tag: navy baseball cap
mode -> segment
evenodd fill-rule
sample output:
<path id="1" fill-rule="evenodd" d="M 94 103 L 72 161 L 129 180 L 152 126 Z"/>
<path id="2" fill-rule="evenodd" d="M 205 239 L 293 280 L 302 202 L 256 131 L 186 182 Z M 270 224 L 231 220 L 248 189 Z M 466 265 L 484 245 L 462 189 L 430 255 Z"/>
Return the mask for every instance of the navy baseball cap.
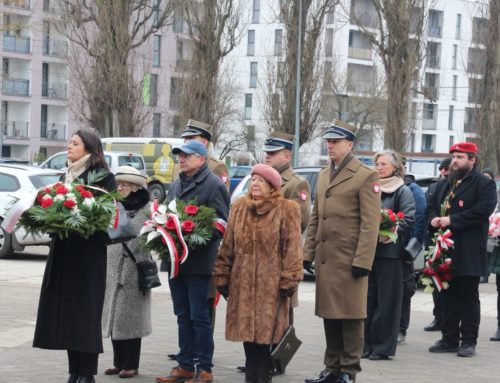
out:
<path id="1" fill-rule="evenodd" d="M 323 139 L 333 139 L 331 140 L 340 139 L 346 139 L 353 142 L 356 138 L 355 130 L 356 132 L 356 127 L 350 124 L 344 122 L 340 120 L 333 120 L 333 121 L 323 136 Z"/>
<path id="2" fill-rule="evenodd" d="M 181 146 L 176 148 L 172 149 L 172 153 L 176 155 L 182 152 L 188 155 L 195 154 L 199 154 L 200 156 L 207 157 L 207 150 L 205 146 L 201 143 L 195 140 L 190 140 L 186 142 Z"/>

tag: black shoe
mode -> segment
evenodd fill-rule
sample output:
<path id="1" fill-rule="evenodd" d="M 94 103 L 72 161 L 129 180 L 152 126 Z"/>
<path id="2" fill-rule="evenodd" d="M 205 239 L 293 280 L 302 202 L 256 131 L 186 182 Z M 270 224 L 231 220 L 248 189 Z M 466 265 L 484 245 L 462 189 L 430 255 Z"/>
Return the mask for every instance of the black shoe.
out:
<path id="1" fill-rule="evenodd" d="M 482 276 L 481 278 L 480 276 L 480 282 L 478 283 L 488 283 L 489 281 L 489 276 Z"/>
<path id="2" fill-rule="evenodd" d="M 462 343 L 458 349 L 457 356 L 464 357 L 471 357 L 476 355 L 475 349 L 475 345 L 470 344 L 466 344 Z"/>
<path id="3" fill-rule="evenodd" d="M 428 349 L 429 352 L 434 353 L 446 353 L 451 352 L 455 353 L 458 352 L 458 345 L 456 346 L 451 345 L 446 342 L 442 340 L 439 340 L 432 346 Z"/>
<path id="4" fill-rule="evenodd" d="M 354 383 L 354 381 L 352 377 L 347 373 L 346 372 L 342 372 L 339 377 L 336 381 L 335 383 Z"/>
<path id="5" fill-rule="evenodd" d="M 305 383 L 336 383 L 337 379 L 337 375 L 334 374 L 325 369 L 326 370 L 321 371 L 318 378 L 311 378 L 305 379 Z"/>
<path id="6" fill-rule="evenodd" d="M 70 374 L 69 379 L 68 377 L 67 383 L 76 383 L 78 380 L 79 376 L 76 374 Z"/>
<path id="7" fill-rule="evenodd" d="M 237 366 L 236 368 L 238 372 L 243 373 L 245 373 L 246 369 L 246 367 L 244 366 Z"/>
<path id="8" fill-rule="evenodd" d="M 370 352 L 369 351 L 365 351 L 364 353 L 363 351 L 361 358 L 364 359 L 368 359 L 370 355 Z"/>
<path id="9" fill-rule="evenodd" d="M 76 383 L 95 383 L 95 380 L 93 375 L 91 376 L 79 376 L 79 377 Z"/>
<path id="10" fill-rule="evenodd" d="M 279 368 L 274 368 L 271 374 L 273 376 L 277 376 L 285 374 L 285 370 L 283 370 Z"/>
<path id="11" fill-rule="evenodd" d="M 424 331 L 430 332 L 439 331 L 441 330 L 441 327 L 439 323 L 435 318 L 430 324 L 424 327 Z"/>
<path id="12" fill-rule="evenodd" d="M 404 343 L 405 341 L 405 335 L 404 333 L 400 331 L 398 334 L 397 341 L 398 344 Z"/>
<path id="13" fill-rule="evenodd" d="M 500 341 L 500 327 L 497 327 L 497 329 L 495 333 L 491 338 L 490 336 L 490 341 Z"/>
<path id="14" fill-rule="evenodd" d="M 167 357 L 171 360 L 172 360 L 176 361 L 177 359 L 177 354 L 167 354 Z"/>
<path id="15" fill-rule="evenodd" d="M 375 353 L 372 353 L 369 357 L 368 359 L 374 361 L 385 360 L 389 360 L 389 356 Z"/>

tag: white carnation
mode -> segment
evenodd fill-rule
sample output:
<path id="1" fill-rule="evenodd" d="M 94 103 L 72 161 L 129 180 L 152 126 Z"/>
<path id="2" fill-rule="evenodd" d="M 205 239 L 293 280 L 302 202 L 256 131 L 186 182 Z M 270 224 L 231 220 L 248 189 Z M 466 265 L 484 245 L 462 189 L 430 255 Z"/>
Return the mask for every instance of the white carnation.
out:
<path id="1" fill-rule="evenodd" d="M 88 207 L 90 207 L 95 204 L 95 200 L 93 196 L 92 198 L 86 198 L 83 200 L 83 204 L 87 206 Z"/>
<path id="2" fill-rule="evenodd" d="M 54 197 L 53 201 L 54 199 L 54 202 L 61 202 L 65 200 L 65 199 L 64 195 L 60 194 L 58 194 Z"/>

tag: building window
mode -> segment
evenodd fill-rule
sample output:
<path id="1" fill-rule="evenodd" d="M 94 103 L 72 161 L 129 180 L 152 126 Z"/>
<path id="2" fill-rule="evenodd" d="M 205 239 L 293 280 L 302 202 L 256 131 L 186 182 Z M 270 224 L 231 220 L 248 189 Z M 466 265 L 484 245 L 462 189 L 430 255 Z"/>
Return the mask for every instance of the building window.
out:
<path id="1" fill-rule="evenodd" d="M 456 24 L 455 39 L 460 39 L 461 37 L 461 14 L 457 14 L 456 20 Z"/>
<path id="2" fill-rule="evenodd" d="M 161 135 L 161 114 L 159 113 L 154 113 L 153 116 L 153 131 L 152 133 L 153 137 L 160 137 Z"/>
<path id="3" fill-rule="evenodd" d="M 435 117 L 434 104 L 431 104 L 428 103 L 424 104 L 424 119 L 430 120 L 434 120 Z"/>
<path id="4" fill-rule="evenodd" d="M 333 24 L 334 22 L 334 13 L 332 12 L 330 12 L 326 14 L 326 24 Z"/>
<path id="5" fill-rule="evenodd" d="M 180 66 L 183 64 L 184 48 L 183 50 L 184 45 L 182 40 L 177 39 L 176 42 L 176 66 Z"/>
<path id="6" fill-rule="evenodd" d="M 441 43 L 430 42 L 427 44 L 426 57 L 426 63 L 427 67 L 439 69 L 440 67 L 440 63 Z"/>
<path id="7" fill-rule="evenodd" d="M 326 38 L 325 47 L 325 56 L 328 57 L 332 57 L 333 51 L 333 29 L 328 28 L 327 30 L 326 28 L 326 33 L 325 40 Z"/>
<path id="8" fill-rule="evenodd" d="M 184 29 L 184 21 L 182 15 L 182 13 L 178 10 L 174 10 L 173 21 L 173 32 L 176 33 L 183 33 Z"/>
<path id="9" fill-rule="evenodd" d="M 452 100 L 457 100 L 457 89 L 458 77 L 457 75 L 453 75 L 452 93 Z"/>
<path id="10" fill-rule="evenodd" d="M 255 52 L 255 30 L 248 30 L 247 52 L 247 56 L 254 56 Z"/>
<path id="11" fill-rule="evenodd" d="M 255 126 L 253 125 L 249 125 L 247 126 L 246 127 L 247 132 L 246 139 L 247 151 L 252 152 L 255 150 Z"/>
<path id="12" fill-rule="evenodd" d="M 158 75 L 156 74 L 150 74 L 150 101 L 149 105 L 152 106 L 156 106 L 158 101 Z"/>
<path id="13" fill-rule="evenodd" d="M 180 133 L 181 128 L 180 123 L 180 116 L 178 115 L 174 115 L 173 118 L 173 135 L 174 137 L 178 137 Z"/>
<path id="14" fill-rule="evenodd" d="M 488 44 L 489 35 L 488 32 L 488 19 L 482 18 L 474 17 L 472 21 L 472 42 L 474 43 L 486 45 Z"/>
<path id="15" fill-rule="evenodd" d="M 448 127 L 449 130 L 453 130 L 454 111 L 454 106 L 450 104 L 449 109 Z"/>
<path id="16" fill-rule="evenodd" d="M 465 111 L 465 115 L 464 132 L 467 133 L 476 133 L 476 129 L 475 124 L 476 126 L 477 110 L 474 108 L 466 108 Z"/>
<path id="17" fill-rule="evenodd" d="M 452 64 L 452 69 L 455 70 L 457 69 L 457 62 L 458 46 L 459 45 L 455 44 L 453 46 Z"/>
<path id="18" fill-rule="evenodd" d="M 256 62 L 251 62 L 250 65 L 250 88 L 256 88 L 257 86 L 257 79 L 258 63 Z"/>
<path id="19" fill-rule="evenodd" d="M 259 23 L 260 17 L 260 0 L 253 0 L 252 17 L 252 23 Z"/>
<path id="20" fill-rule="evenodd" d="M 182 83 L 180 78 L 176 78 L 172 77 L 171 79 L 170 86 L 170 94 L 169 105 L 171 109 L 176 110 L 179 106 L 181 95 Z"/>
<path id="21" fill-rule="evenodd" d="M 429 10 L 428 31 L 428 36 L 431 37 L 437 38 L 441 38 L 442 30 L 442 21 L 441 23 L 443 11 Z"/>
<path id="22" fill-rule="evenodd" d="M 245 120 L 249 120 L 251 119 L 252 111 L 252 94 L 245 94 L 245 105 L 244 118 Z"/>
<path id="23" fill-rule="evenodd" d="M 453 146 L 454 142 L 454 136 L 450 136 L 449 139 L 449 147 Z"/>
<path id="24" fill-rule="evenodd" d="M 277 82 L 277 88 L 281 89 L 284 87 L 286 80 L 286 67 L 285 62 L 278 62 L 277 65 L 277 79 L 276 84 Z"/>
<path id="25" fill-rule="evenodd" d="M 274 55 L 277 56 L 281 56 L 282 54 L 282 29 L 276 29 L 275 32 L 275 36 Z"/>
<path id="26" fill-rule="evenodd" d="M 161 35 L 153 35 L 153 58 L 152 63 L 154 67 L 160 67 L 161 57 Z"/>
<path id="27" fill-rule="evenodd" d="M 435 135 L 426 134 L 422 134 L 422 142 L 421 151 L 424 152 L 435 152 Z"/>

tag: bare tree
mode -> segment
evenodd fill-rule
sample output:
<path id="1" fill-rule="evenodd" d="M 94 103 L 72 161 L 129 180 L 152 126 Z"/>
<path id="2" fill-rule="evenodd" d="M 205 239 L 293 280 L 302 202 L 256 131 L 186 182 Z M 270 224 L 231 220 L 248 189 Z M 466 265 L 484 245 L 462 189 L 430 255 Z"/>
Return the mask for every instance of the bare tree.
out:
<path id="1" fill-rule="evenodd" d="M 147 42 L 151 35 L 165 25 L 172 11 L 172 7 L 169 0 L 110 1 L 106 0 L 62 0 L 63 15 L 60 30 L 72 43 L 73 48 L 70 55 L 70 67 L 78 89 L 81 93 L 84 105 L 79 107 L 79 118 L 107 136 L 134 135 L 147 117 L 143 109 L 143 78 L 133 78 L 137 67 L 145 60 L 140 60 L 138 50 Z M 146 75 L 146 87 L 149 79 Z"/>
<path id="2" fill-rule="evenodd" d="M 176 0 L 176 10 L 185 21 L 187 26 L 187 32 L 190 38 L 192 47 L 190 60 L 185 63 L 184 75 L 179 83 L 179 103 L 178 108 L 182 123 L 186 122 L 188 118 L 194 118 L 212 124 L 212 141 L 216 144 L 221 134 L 221 128 L 228 119 L 235 114 L 232 101 L 237 92 L 232 75 L 231 69 L 226 67 L 222 69 L 222 61 L 233 50 L 240 40 L 242 31 L 243 8 L 240 2 L 236 0 Z"/>
<path id="3" fill-rule="evenodd" d="M 413 81 L 418 75 L 418 69 L 422 63 L 424 41 L 423 37 L 426 23 L 428 7 L 432 0 L 373 0 L 369 2 L 357 0 L 351 0 L 351 7 L 349 11 L 351 22 L 357 24 L 375 49 L 384 67 L 387 98 L 387 102 L 385 134 L 385 146 L 400 152 L 406 151 L 406 140 L 411 126 L 408 122 L 409 108 Z M 375 15 L 376 19 L 370 16 Z"/>
<path id="4" fill-rule="evenodd" d="M 481 157 L 484 164 L 493 168 L 497 173 L 500 169 L 500 153 L 498 149 L 500 146 L 500 131 L 499 127 L 500 119 L 500 25 L 499 21 L 500 15 L 500 0 L 490 0 L 489 5 L 489 18 L 487 32 L 482 35 L 485 39 L 484 43 L 486 46 L 486 60 L 484 66 L 484 74 L 481 83 L 481 90 L 478 95 L 480 106 L 478 116 L 478 132 L 480 137 Z"/>
<path id="5" fill-rule="evenodd" d="M 299 1 L 280 1 L 279 18 L 283 25 L 283 55 L 276 60 L 269 60 L 266 81 L 266 94 L 262 109 L 265 121 L 270 130 L 274 130 L 294 134 L 295 117 L 298 41 Z M 322 103 L 321 94 L 323 65 L 321 60 L 322 46 L 322 38 L 325 16 L 333 13 L 340 0 L 303 0 L 302 40 L 300 106 L 300 145 L 310 141 L 317 136 L 317 129 L 321 120 L 321 109 Z"/>

